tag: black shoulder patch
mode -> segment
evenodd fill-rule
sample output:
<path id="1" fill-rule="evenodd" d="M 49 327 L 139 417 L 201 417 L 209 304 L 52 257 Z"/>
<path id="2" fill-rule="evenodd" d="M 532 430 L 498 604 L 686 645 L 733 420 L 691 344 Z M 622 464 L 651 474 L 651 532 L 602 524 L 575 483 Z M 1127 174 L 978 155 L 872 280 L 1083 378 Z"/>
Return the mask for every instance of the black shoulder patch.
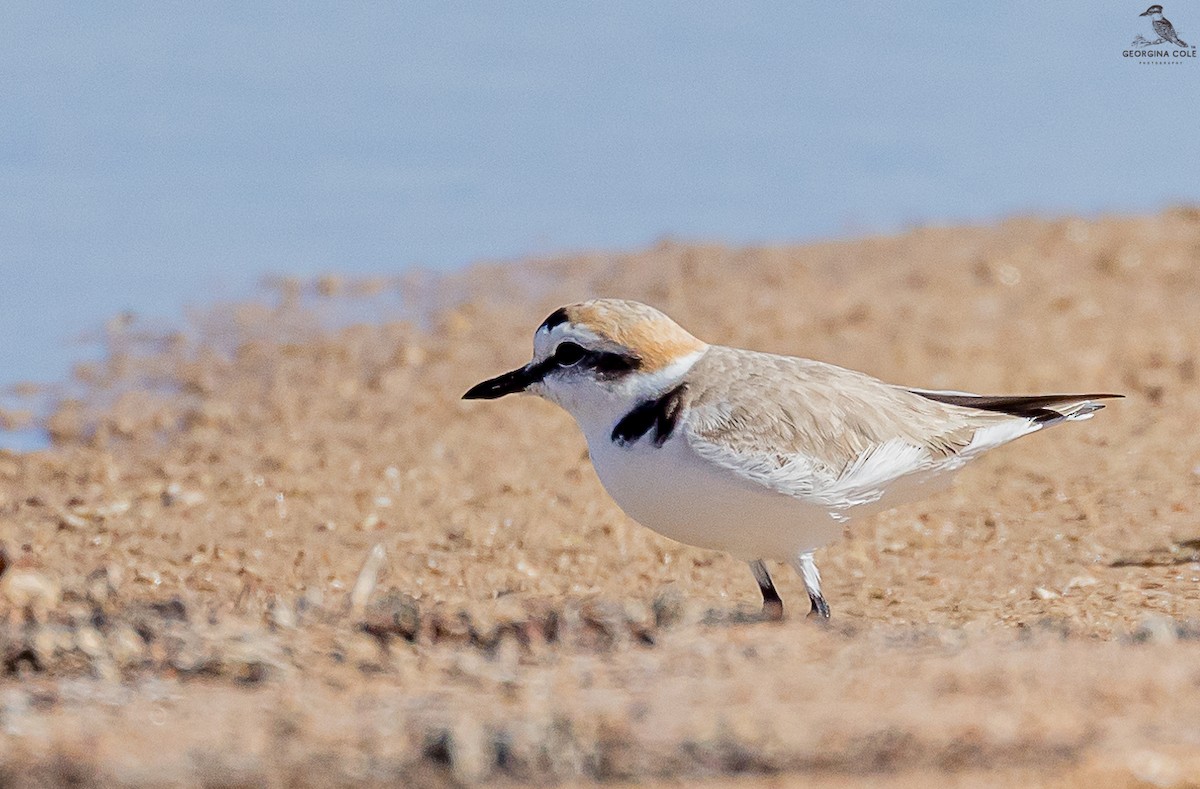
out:
<path id="1" fill-rule="evenodd" d="M 563 323 L 568 322 L 569 318 L 565 308 L 559 308 L 552 313 L 546 318 L 541 327 L 549 331 L 555 327 Z"/>
<path id="2" fill-rule="evenodd" d="M 683 396 L 687 389 L 687 384 L 681 384 L 660 397 L 643 403 L 635 407 L 619 421 L 612 431 L 611 440 L 623 447 L 630 447 L 653 430 L 653 445 L 661 448 L 673 433 L 683 408 Z"/>

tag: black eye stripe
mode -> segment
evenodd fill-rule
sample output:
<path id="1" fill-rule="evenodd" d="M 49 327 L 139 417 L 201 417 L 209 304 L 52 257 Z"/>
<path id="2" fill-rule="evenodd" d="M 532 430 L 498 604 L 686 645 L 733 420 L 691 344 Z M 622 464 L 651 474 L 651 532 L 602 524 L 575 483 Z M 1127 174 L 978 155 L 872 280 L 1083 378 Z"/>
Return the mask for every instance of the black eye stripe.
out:
<path id="1" fill-rule="evenodd" d="M 603 373 L 617 374 L 638 369 L 641 364 L 640 358 L 634 355 L 627 355 L 609 352 L 601 352 L 594 355 L 593 366 L 599 371 Z"/>
<path id="2" fill-rule="evenodd" d="M 596 377 L 605 380 L 613 380 L 640 368 L 642 364 L 641 358 L 635 354 L 631 353 L 591 350 L 570 341 L 564 341 L 557 346 L 551 354 L 540 365 L 545 374 L 555 369 L 565 370 L 588 369 L 595 371 Z"/>

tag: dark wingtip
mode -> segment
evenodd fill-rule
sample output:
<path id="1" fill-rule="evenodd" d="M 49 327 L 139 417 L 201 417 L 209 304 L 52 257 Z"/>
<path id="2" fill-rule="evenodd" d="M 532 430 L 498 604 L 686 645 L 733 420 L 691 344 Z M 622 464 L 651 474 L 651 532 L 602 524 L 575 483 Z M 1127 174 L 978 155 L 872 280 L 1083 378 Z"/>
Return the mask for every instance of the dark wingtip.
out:
<path id="1" fill-rule="evenodd" d="M 1062 395 L 1034 395 L 1000 396 L 975 395 L 917 390 L 911 390 L 916 394 L 936 402 L 1036 419 L 1053 420 L 1062 415 L 1057 406 L 1079 404 L 1102 399 L 1121 399 L 1125 395 L 1106 393 L 1070 394 Z"/>

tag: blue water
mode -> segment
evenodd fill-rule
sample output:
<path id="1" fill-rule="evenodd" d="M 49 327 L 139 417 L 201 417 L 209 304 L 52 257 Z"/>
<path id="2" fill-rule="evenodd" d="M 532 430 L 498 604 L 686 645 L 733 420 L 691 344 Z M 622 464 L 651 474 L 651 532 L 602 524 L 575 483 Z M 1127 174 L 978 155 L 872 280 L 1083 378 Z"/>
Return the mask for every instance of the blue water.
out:
<path id="1" fill-rule="evenodd" d="M 585 248 L 631 248 L 666 235 L 734 242 L 798 240 L 896 230 L 915 224 L 994 220 L 1013 213 L 1145 212 L 1200 199 L 1199 62 L 1143 67 L 1120 54 L 1146 25 L 1144 2 L 866 3 L 595 2 L 547 3 L 193 3 L 61 4 L 7 0 L 0 31 L 0 383 L 62 380 L 70 362 L 95 351 L 72 341 L 120 310 L 177 320 L 185 305 L 248 293 L 265 273 L 383 273 Z M 1200 39 L 1200 5 L 1179 3 L 1165 9 L 1184 39 Z"/>

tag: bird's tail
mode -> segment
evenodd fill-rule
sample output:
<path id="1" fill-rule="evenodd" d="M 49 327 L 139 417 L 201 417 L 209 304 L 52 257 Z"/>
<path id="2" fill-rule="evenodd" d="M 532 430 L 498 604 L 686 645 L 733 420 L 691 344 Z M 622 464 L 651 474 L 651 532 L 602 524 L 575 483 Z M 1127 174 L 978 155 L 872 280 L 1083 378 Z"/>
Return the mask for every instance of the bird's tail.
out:
<path id="1" fill-rule="evenodd" d="M 1105 407 L 1099 400 L 1124 397 L 1123 395 L 1104 393 L 1021 396 L 987 396 L 953 392 L 941 392 L 921 390 L 912 390 L 918 394 L 935 401 L 951 405 L 1001 413 L 1027 418 L 1041 426 L 1047 426 L 1063 421 L 1088 419 L 1097 411 Z"/>

